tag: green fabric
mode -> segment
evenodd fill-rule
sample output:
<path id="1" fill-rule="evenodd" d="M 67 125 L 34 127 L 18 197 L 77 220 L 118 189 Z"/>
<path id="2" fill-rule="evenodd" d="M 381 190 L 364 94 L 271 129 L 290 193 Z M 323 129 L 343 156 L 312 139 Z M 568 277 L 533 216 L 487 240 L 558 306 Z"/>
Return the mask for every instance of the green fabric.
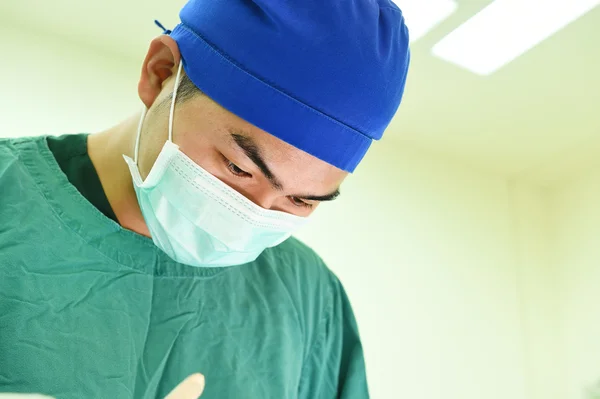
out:
<path id="1" fill-rule="evenodd" d="M 339 281 L 313 252 L 295 239 L 289 239 L 278 247 L 266 250 L 254 263 L 228 268 L 196 268 L 175 263 L 153 245 L 151 240 L 124 229 L 103 215 L 69 183 L 49 149 L 45 138 L 0 141 L 0 392 L 42 392 L 60 399 L 103 398 L 162 398 L 190 373 L 201 372 L 206 376 L 206 390 L 201 399 L 244 398 L 340 398 L 368 398 L 362 349 L 350 304 Z"/>
<path id="2" fill-rule="evenodd" d="M 47 136 L 47 142 L 48 146 L 59 166 L 71 184 L 76 187 L 79 192 L 101 212 L 111 220 L 118 221 L 105 194 L 94 166 L 88 154 L 87 145 L 88 134 L 77 134 L 75 135 L 64 135 L 59 137 Z"/>

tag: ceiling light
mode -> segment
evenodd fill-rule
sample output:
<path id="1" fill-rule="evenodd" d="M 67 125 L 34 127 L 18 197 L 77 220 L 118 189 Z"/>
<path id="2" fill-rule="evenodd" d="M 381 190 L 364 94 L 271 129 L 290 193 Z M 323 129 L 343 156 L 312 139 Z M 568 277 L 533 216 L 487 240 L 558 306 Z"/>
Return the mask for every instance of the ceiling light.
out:
<path id="1" fill-rule="evenodd" d="M 481 75 L 488 75 L 510 62 L 536 45 L 600 4 L 600 0 L 496 0 L 445 37 L 433 47 L 432 53 L 438 57 L 456 64 Z"/>

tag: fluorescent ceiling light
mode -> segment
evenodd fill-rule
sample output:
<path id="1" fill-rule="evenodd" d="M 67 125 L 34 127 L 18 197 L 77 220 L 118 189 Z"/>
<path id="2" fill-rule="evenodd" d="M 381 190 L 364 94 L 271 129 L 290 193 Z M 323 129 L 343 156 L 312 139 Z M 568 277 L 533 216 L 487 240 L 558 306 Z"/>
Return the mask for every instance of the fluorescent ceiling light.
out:
<path id="1" fill-rule="evenodd" d="M 456 64 L 481 75 L 491 74 L 504 65 L 510 62 L 536 45 L 600 4 L 600 0 L 496 0 L 444 38 L 434 46 L 432 52 L 438 57 Z"/>
<path id="2" fill-rule="evenodd" d="M 450 16 L 456 9 L 458 4 L 453 0 L 393 0 L 401 9 L 406 21 L 409 31 L 410 42 L 413 42 L 422 37 L 438 24 Z"/>

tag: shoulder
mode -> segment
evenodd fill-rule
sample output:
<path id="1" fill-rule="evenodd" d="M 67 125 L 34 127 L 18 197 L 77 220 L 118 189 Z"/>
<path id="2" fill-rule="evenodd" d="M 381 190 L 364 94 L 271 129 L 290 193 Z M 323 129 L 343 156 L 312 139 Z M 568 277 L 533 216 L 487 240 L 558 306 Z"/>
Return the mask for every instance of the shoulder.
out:
<path id="1" fill-rule="evenodd" d="M 319 255 L 310 247 L 294 237 L 291 237 L 281 244 L 275 247 L 267 249 L 264 254 L 264 257 L 274 271 L 281 275 L 288 275 L 297 280 L 304 281 L 313 285 L 318 284 L 328 284 L 337 279 Z"/>
<path id="2" fill-rule="evenodd" d="M 0 138 L 0 176 L 7 174 L 8 170 L 13 170 L 16 165 L 25 158 L 37 155 L 39 146 L 41 141 L 46 139 L 42 137 L 31 137 L 29 138 Z"/>
<path id="3" fill-rule="evenodd" d="M 267 249 L 261 256 L 257 265 L 272 283 L 285 286 L 286 296 L 292 303 L 304 327 L 305 337 L 305 345 L 308 347 L 312 346 L 319 333 L 321 327 L 335 314 L 335 310 L 343 296 L 343 290 L 340 282 L 318 254 L 311 248 L 297 239 L 292 237 L 276 247 Z"/>
<path id="4" fill-rule="evenodd" d="M 9 154 L 15 152 L 14 144 L 15 140 L 14 139 L 6 138 L 0 138 L 0 156 L 4 157 Z"/>
<path id="5" fill-rule="evenodd" d="M 266 250 L 261 257 L 262 267 L 266 267 L 271 275 L 275 276 L 278 281 L 287 287 L 288 294 L 304 311 L 305 315 L 314 317 L 313 322 L 325 316 L 339 297 L 341 285 L 337 277 L 314 250 L 294 237 L 291 237 L 280 245 Z"/>
<path id="6" fill-rule="evenodd" d="M 19 157 L 18 150 L 16 146 L 18 140 L 6 138 L 0 138 L 0 176 L 4 175 L 11 166 L 18 162 Z"/>
<path id="7" fill-rule="evenodd" d="M 307 245 L 294 237 L 291 237 L 279 245 L 275 247 L 267 249 L 275 258 L 287 264 L 291 265 L 297 263 L 310 262 L 315 263 L 322 263 L 322 261 L 315 251 Z"/>
<path id="8" fill-rule="evenodd" d="M 0 161 L 4 161 L 17 159 L 21 157 L 21 153 L 29 148 L 39 148 L 40 143 L 46 140 L 46 137 L 38 136 L 40 137 L 8 138 L 0 138 Z"/>

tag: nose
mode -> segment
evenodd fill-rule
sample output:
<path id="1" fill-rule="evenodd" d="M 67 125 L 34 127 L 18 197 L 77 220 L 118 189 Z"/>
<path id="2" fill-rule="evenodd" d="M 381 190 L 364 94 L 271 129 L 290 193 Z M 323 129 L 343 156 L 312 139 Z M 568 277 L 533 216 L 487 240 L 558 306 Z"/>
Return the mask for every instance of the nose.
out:
<path id="1" fill-rule="evenodd" d="M 251 189 L 247 189 L 243 191 L 237 190 L 244 196 L 255 204 L 259 206 L 264 209 L 275 210 L 281 210 L 276 208 L 278 201 L 281 197 L 281 194 L 272 188 L 260 187 L 256 187 Z"/>

